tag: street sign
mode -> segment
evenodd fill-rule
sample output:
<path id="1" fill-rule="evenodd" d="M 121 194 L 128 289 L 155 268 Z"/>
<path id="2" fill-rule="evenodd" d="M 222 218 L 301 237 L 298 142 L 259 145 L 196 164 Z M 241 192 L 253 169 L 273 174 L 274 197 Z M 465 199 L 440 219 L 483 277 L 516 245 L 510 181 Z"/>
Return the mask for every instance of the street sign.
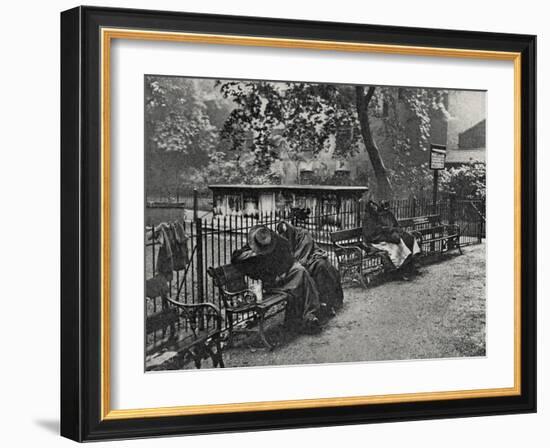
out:
<path id="1" fill-rule="evenodd" d="M 433 213 L 436 213 L 437 206 L 438 186 L 439 170 L 443 170 L 445 168 L 446 146 L 444 145 L 430 144 L 430 167 L 433 171 L 433 195 L 432 199 Z"/>
<path id="2" fill-rule="evenodd" d="M 441 170 L 445 168 L 446 146 L 442 145 L 431 144 L 430 159 L 430 169 L 435 170 Z"/>

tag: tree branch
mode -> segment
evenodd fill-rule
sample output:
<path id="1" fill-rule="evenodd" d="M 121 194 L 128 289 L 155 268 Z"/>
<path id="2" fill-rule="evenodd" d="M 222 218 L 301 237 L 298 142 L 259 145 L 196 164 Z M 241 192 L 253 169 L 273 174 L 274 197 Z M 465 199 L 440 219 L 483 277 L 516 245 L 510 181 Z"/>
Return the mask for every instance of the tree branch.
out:
<path id="1" fill-rule="evenodd" d="M 367 93 L 365 97 L 365 105 L 367 108 L 373 95 L 374 94 L 375 88 L 374 86 L 369 86 Z"/>

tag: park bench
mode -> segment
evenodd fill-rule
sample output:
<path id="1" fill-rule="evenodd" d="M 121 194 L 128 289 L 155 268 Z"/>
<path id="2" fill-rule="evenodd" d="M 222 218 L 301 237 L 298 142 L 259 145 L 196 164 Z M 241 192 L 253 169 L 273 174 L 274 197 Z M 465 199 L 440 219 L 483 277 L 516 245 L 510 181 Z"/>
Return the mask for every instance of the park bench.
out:
<path id="1" fill-rule="evenodd" d="M 223 302 L 228 324 L 228 343 L 231 347 L 233 343 L 234 332 L 257 332 L 262 342 L 269 350 L 274 346 L 268 341 L 265 332 L 265 322 L 267 318 L 275 315 L 284 310 L 288 298 L 287 294 L 281 291 L 264 291 L 261 300 L 255 292 L 249 288 L 245 277 L 232 263 L 214 268 L 210 266 L 207 271 L 212 278 L 215 285 L 218 289 Z M 258 330 L 235 326 L 240 317 L 253 319 L 258 321 Z"/>
<path id="2" fill-rule="evenodd" d="M 440 214 L 428 215 L 402 219 L 398 220 L 399 226 L 403 229 L 410 232 L 417 232 L 420 236 L 420 245 L 423 255 L 447 252 L 456 248 L 462 255 L 462 250 L 460 244 L 460 227 L 455 224 L 442 224 Z"/>
<path id="3" fill-rule="evenodd" d="M 380 251 L 363 243 L 362 238 L 363 231 L 362 227 L 356 227 L 350 229 L 331 232 L 330 237 L 338 263 L 338 268 L 342 282 L 349 281 L 357 281 L 365 288 L 369 282 L 372 276 L 383 272 L 383 266 L 382 257 Z"/>
<path id="4" fill-rule="evenodd" d="M 384 272 L 384 265 L 379 251 L 362 241 L 363 227 L 356 227 L 350 229 L 332 232 L 330 237 L 338 263 L 338 267 L 342 281 L 348 280 L 357 281 L 364 287 L 370 282 L 371 277 Z M 462 255 L 459 226 L 452 224 L 442 224 L 439 214 L 402 219 L 398 220 L 399 226 L 405 230 L 416 234 L 419 238 L 419 244 L 423 255 L 446 252 L 457 248 Z"/>
<path id="5" fill-rule="evenodd" d="M 160 338 L 155 337 L 151 343 L 147 344 L 146 353 L 146 370 L 167 370 L 178 369 L 190 362 L 194 362 L 196 368 L 200 369 L 204 359 L 211 358 L 214 367 L 224 367 L 221 343 L 222 320 L 219 308 L 211 303 L 186 304 L 174 300 L 164 296 L 162 310 L 146 316 L 146 333 L 149 340 L 153 334 L 163 333 Z"/>

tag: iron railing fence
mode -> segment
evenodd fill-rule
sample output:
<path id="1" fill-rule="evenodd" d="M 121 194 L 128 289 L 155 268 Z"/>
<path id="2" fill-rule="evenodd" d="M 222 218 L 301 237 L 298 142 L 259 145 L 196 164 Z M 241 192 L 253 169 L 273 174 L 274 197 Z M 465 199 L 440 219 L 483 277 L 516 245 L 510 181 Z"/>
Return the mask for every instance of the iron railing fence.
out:
<path id="1" fill-rule="evenodd" d="M 256 218 L 248 216 L 207 216 L 199 219 L 197 211 L 184 210 L 177 208 L 171 211 L 170 219 L 181 223 L 188 240 L 189 263 L 185 270 L 174 272 L 168 291 L 171 298 L 186 303 L 211 302 L 219 307 L 227 325 L 222 301 L 218 291 L 207 272 L 209 266 L 218 266 L 230 263 L 231 253 L 246 244 L 248 232 L 254 225 L 263 224 L 274 230 L 279 221 L 287 220 L 311 232 L 316 242 L 327 251 L 330 261 L 336 265 L 337 261 L 330 243 L 330 233 L 337 230 L 344 230 L 360 226 L 363 205 L 360 201 L 335 210 L 333 206 L 328 213 L 322 206 L 317 208 L 315 213 L 304 218 L 287 211 L 267 213 Z M 434 206 L 429 198 L 398 200 L 390 201 L 390 208 L 398 219 L 435 214 L 440 214 L 442 223 L 454 223 L 459 225 L 461 229 L 460 245 L 481 243 L 485 235 L 485 202 L 462 199 L 458 200 L 451 197 L 441 200 Z M 152 237 L 152 230 L 160 225 L 160 221 L 149 219 L 145 231 L 145 278 L 151 278 L 157 274 L 156 262 L 161 245 L 160 241 Z M 166 305 L 162 298 L 146 298 L 146 317 L 162 310 Z M 155 344 L 158 338 L 164 337 L 169 328 L 147 335 L 147 344 Z M 176 324 L 176 331 L 186 324 L 182 321 Z M 241 320 L 247 320 L 251 316 L 243 315 Z"/>

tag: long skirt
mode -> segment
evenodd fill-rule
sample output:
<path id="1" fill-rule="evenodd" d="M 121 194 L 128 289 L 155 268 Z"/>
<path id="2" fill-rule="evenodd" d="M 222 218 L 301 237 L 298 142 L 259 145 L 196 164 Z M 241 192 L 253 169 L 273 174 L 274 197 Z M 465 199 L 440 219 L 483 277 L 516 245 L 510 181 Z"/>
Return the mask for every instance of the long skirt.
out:
<path id="1" fill-rule="evenodd" d="M 306 268 L 315 282 L 317 289 L 319 292 L 319 300 L 323 303 L 330 309 L 336 310 L 342 307 L 344 297 L 342 288 L 340 275 L 338 271 L 329 261 L 326 257 L 317 257 L 307 263 Z"/>
<path id="2" fill-rule="evenodd" d="M 298 324 L 303 322 L 307 322 L 317 317 L 320 309 L 320 302 L 318 290 L 313 280 L 306 269 L 306 268 L 296 261 L 289 270 L 283 275 L 272 285 L 267 286 L 266 289 L 276 291 L 282 291 L 289 296 L 286 307 L 285 317 L 285 321 L 290 324 Z"/>

